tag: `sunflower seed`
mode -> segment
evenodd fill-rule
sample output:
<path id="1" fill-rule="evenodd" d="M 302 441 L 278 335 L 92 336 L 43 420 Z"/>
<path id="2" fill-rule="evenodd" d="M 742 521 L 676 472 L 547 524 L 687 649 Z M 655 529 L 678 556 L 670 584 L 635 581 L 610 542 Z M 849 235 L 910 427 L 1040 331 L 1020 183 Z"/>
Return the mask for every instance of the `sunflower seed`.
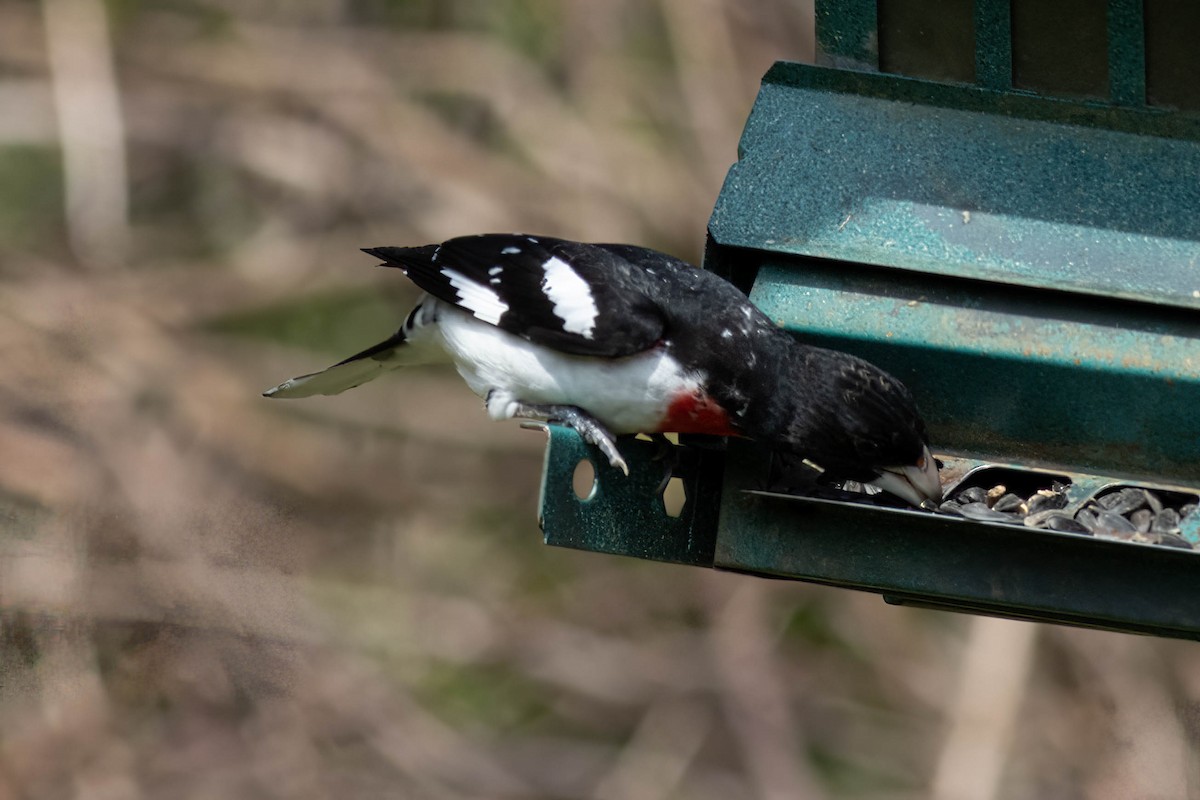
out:
<path id="1" fill-rule="evenodd" d="M 960 512 L 963 516 L 972 519 L 982 521 L 990 521 L 1011 523 L 1016 522 L 1020 522 L 1020 520 L 1012 515 L 994 511 L 986 506 L 986 503 L 980 502 L 974 502 L 965 504 L 961 507 Z"/>
<path id="2" fill-rule="evenodd" d="M 1021 497 L 1012 493 L 1007 493 L 993 501 L 992 510 L 1000 512 L 1017 512 L 1023 515 L 1027 510 Z"/>
<path id="3" fill-rule="evenodd" d="M 1098 529 L 1094 531 L 1097 535 L 1121 538 L 1130 538 L 1136 531 L 1134 525 L 1123 517 L 1109 510 L 1102 509 L 1097 512 L 1097 519 Z"/>
<path id="4" fill-rule="evenodd" d="M 1097 499 L 1097 503 L 1103 508 L 1115 514 L 1126 516 L 1132 512 L 1145 506 L 1147 502 L 1145 491 L 1135 487 L 1127 487 L 1116 492 L 1112 492 Z"/>
<path id="5" fill-rule="evenodd" d="M 1180 517 L 1178 512 L 1173 509 L 1168 508 L 1164 508 L 1160 513 L 1156 515 L 1153 521 L 1151 529 L 1157 533 L 1178 533 L 1179 529 Z"/>
<path id="6" fill-rule="evenodd" d="M 1053 514 L 1047 520 L 1045 527 L 1051 530 L 1059 532 L 1082 534 L 1086 534 L 1090 535 L 1090 531 L 1082 524 L 1068 515 L 1056 510 L 1045 513 Z"/>
<path id="7" fill-rule="evenodd" d="M 1096 512 L 1089 508 L 1085 508 L 1080 510 L 1074 518 L 1092 534 L 1098 534 L 1099 530 L 1099 523 Z"/>
<path id="8" fill-rule="evenodd" d="M 1093 535 L 1132 542 L 1188 549 L 1200 549 L 1200 545 L 1193 545 L 1189 538 L 1200 532 L 1200 505 L 1194 502 L 1186 504 L 1176 510 L 1172 501 L 1165 502 L 1156 492 L 1136 486 L 1113 487 L 1075 512 L 1064 510 L 1071 504 L 1068 495 L 1069 484 L 1053 481 L 1049 488 L 1041 488 L 1024 499 L 1001 483 L 990 486 L 968 486 L 938 506 L 939 513 L 963 517 L 973 520 L 1022 525 L 1033 528 L 1073 534 Z"/>
<path id="9" fill-rule="evenodd" d="M 1057 517 L 1072 519 L 1072 517 L 1069 513 L 1059 509 L 1048 509 L 1024 516 L 1023 524 L 1030 527 L 1046 527 L 1050 519 Z"/>
<path id="10" fill-rule="evenodd" d="M 1046 510 L 1064 508 L 1067 504 L 1067 498 L 1065 494 L 1056 492 L 1049 490 L 1040 490 L 1030 496 L 1026 503 L 1028 513 L 1036 513 Z"/>
<path id="11" fill-rule="evenodd" d="M 982 487 L 972 486 L 960 492 L 958 496 L 959 501 L 965 505 L 973 503 L 982 503 L 986 505 L 987 493 Z"/>
<path id="12" fill-rule="evenodd" d="M 1185 549 L 1194 549 L 1194 546 L 1186 539 L 1174 533 L 1162 533 L 1160 539 L 1159 544 L 1163 546 Z"/>

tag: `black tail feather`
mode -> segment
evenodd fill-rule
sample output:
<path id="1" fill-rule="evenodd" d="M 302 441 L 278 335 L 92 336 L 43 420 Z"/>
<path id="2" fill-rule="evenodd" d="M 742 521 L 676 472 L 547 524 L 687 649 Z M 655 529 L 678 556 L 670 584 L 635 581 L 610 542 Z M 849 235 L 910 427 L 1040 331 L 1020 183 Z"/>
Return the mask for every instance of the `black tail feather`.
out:
<path id="1" fill-rule="evenodd" d="M 433 244 L 416 247 L 405 247 L 387 246 L 367 248 L 361 248 L 363 252 L 381 259 L 381 266 L 399 268 L 403 269 L 408 265 L 414 263 L 429 263 L 433 258 L 439 246 Z"/>
<path id="2" fill-rule="evenodd" d="M 405 342 L 406 338 L 404 327 L 403 326 L 390 337 L 374 345 L 335 364 L 334 366 L 340 366 L 355 361 L 376 356 L 385 352 L 391 350 Z M 386 360 L 386 358 L 379 360 Z"/>

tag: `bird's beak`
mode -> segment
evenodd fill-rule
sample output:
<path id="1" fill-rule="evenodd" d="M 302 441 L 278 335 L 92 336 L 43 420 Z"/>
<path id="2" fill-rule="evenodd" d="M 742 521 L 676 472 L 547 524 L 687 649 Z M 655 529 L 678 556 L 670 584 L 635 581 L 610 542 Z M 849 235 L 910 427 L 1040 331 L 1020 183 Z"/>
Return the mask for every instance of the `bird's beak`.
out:
<path id="1" fill-rule="evenodd" d="M 914 506 L 924 508 L 936 507 L 942 499 L 942 492 L 937 463 L 926 446 L 921 457 L 916 464 L 898 467 L 885 468 L 879 477 L 869 484 L 904 499 Z"/>

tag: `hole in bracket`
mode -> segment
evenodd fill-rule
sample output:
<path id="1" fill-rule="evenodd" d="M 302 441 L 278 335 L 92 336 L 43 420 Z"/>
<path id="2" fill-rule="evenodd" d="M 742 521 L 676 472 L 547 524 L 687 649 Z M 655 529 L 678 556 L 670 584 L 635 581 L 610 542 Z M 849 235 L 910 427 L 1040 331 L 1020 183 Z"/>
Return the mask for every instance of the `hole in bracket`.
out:
<path id="1" fill-rule="evenodd" d="M 590 460 L 585 458 L 580 460 L 573 471 L 572 480 L 572 487 L 575 494 L 578 499 L 585 502 L 593 499 L 596 493 L 597 484 L 595 467 Z"/>
<path id="2" fill-rule="evenodd" d="M 686 489 L 682 478 L 672 476 L 666 483 L 663 489 L 662 498 L 665 512 L 669 517 L 676 518 L 680 516 L 687 501 Z"/>

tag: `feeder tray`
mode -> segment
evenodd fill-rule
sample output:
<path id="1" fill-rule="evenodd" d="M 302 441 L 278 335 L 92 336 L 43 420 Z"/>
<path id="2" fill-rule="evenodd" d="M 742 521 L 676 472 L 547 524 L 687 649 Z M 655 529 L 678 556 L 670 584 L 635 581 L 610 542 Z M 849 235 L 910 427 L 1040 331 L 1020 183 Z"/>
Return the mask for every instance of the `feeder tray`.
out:
<path id="1" fill-rule="evenodd" d="M 741 285 L 765 313 L 804 341 L 855 353 L 887 369 L 909 385 L 928 422 L 948 497 L 1001 484 L 1019 493 L 1060 492 L 1063 516 L 1091 523 L 1116 489 L 1137 487 L 1177 510 L 1197 501 L 1200 478 L 1200 230 L 1200 96 L 1185 72 L 1169 73 L 1184 31 L 1200 27 L 1200 7 L 1116 0 L 1094 21 L 1081 20 L 1078 48 L 1045 34 L 1054 3 L 976 0 L 964 38 L 953 11 L 971 5 L 933 0 L 897 3 L 817 2 L 819 66 L 779 63 L 768 72 L 709 224 L 705 266 Z M 804 497 L 778 491 L 768 446 L 689 437 L 666 458 L 657 443 L 622 441 L 631 476 L 614 471 L 570 430 L 551 426 L 542 501 L 546 543 L 875 591 L 891 602 L 1200 640 L 1200 555 L 1200 517 L 1186 517 L 1170 537 L 1115 538 L 1039 528 L 973 510 L 965 516 L 886 507 L 867 497 Z M 661 491 L 671 477 L 681 479 L 687 499 L 678 517 L 667 515 Z M 584 458 L 596 465 L 594 491 L 577 496 L 570 477 Z"/>

